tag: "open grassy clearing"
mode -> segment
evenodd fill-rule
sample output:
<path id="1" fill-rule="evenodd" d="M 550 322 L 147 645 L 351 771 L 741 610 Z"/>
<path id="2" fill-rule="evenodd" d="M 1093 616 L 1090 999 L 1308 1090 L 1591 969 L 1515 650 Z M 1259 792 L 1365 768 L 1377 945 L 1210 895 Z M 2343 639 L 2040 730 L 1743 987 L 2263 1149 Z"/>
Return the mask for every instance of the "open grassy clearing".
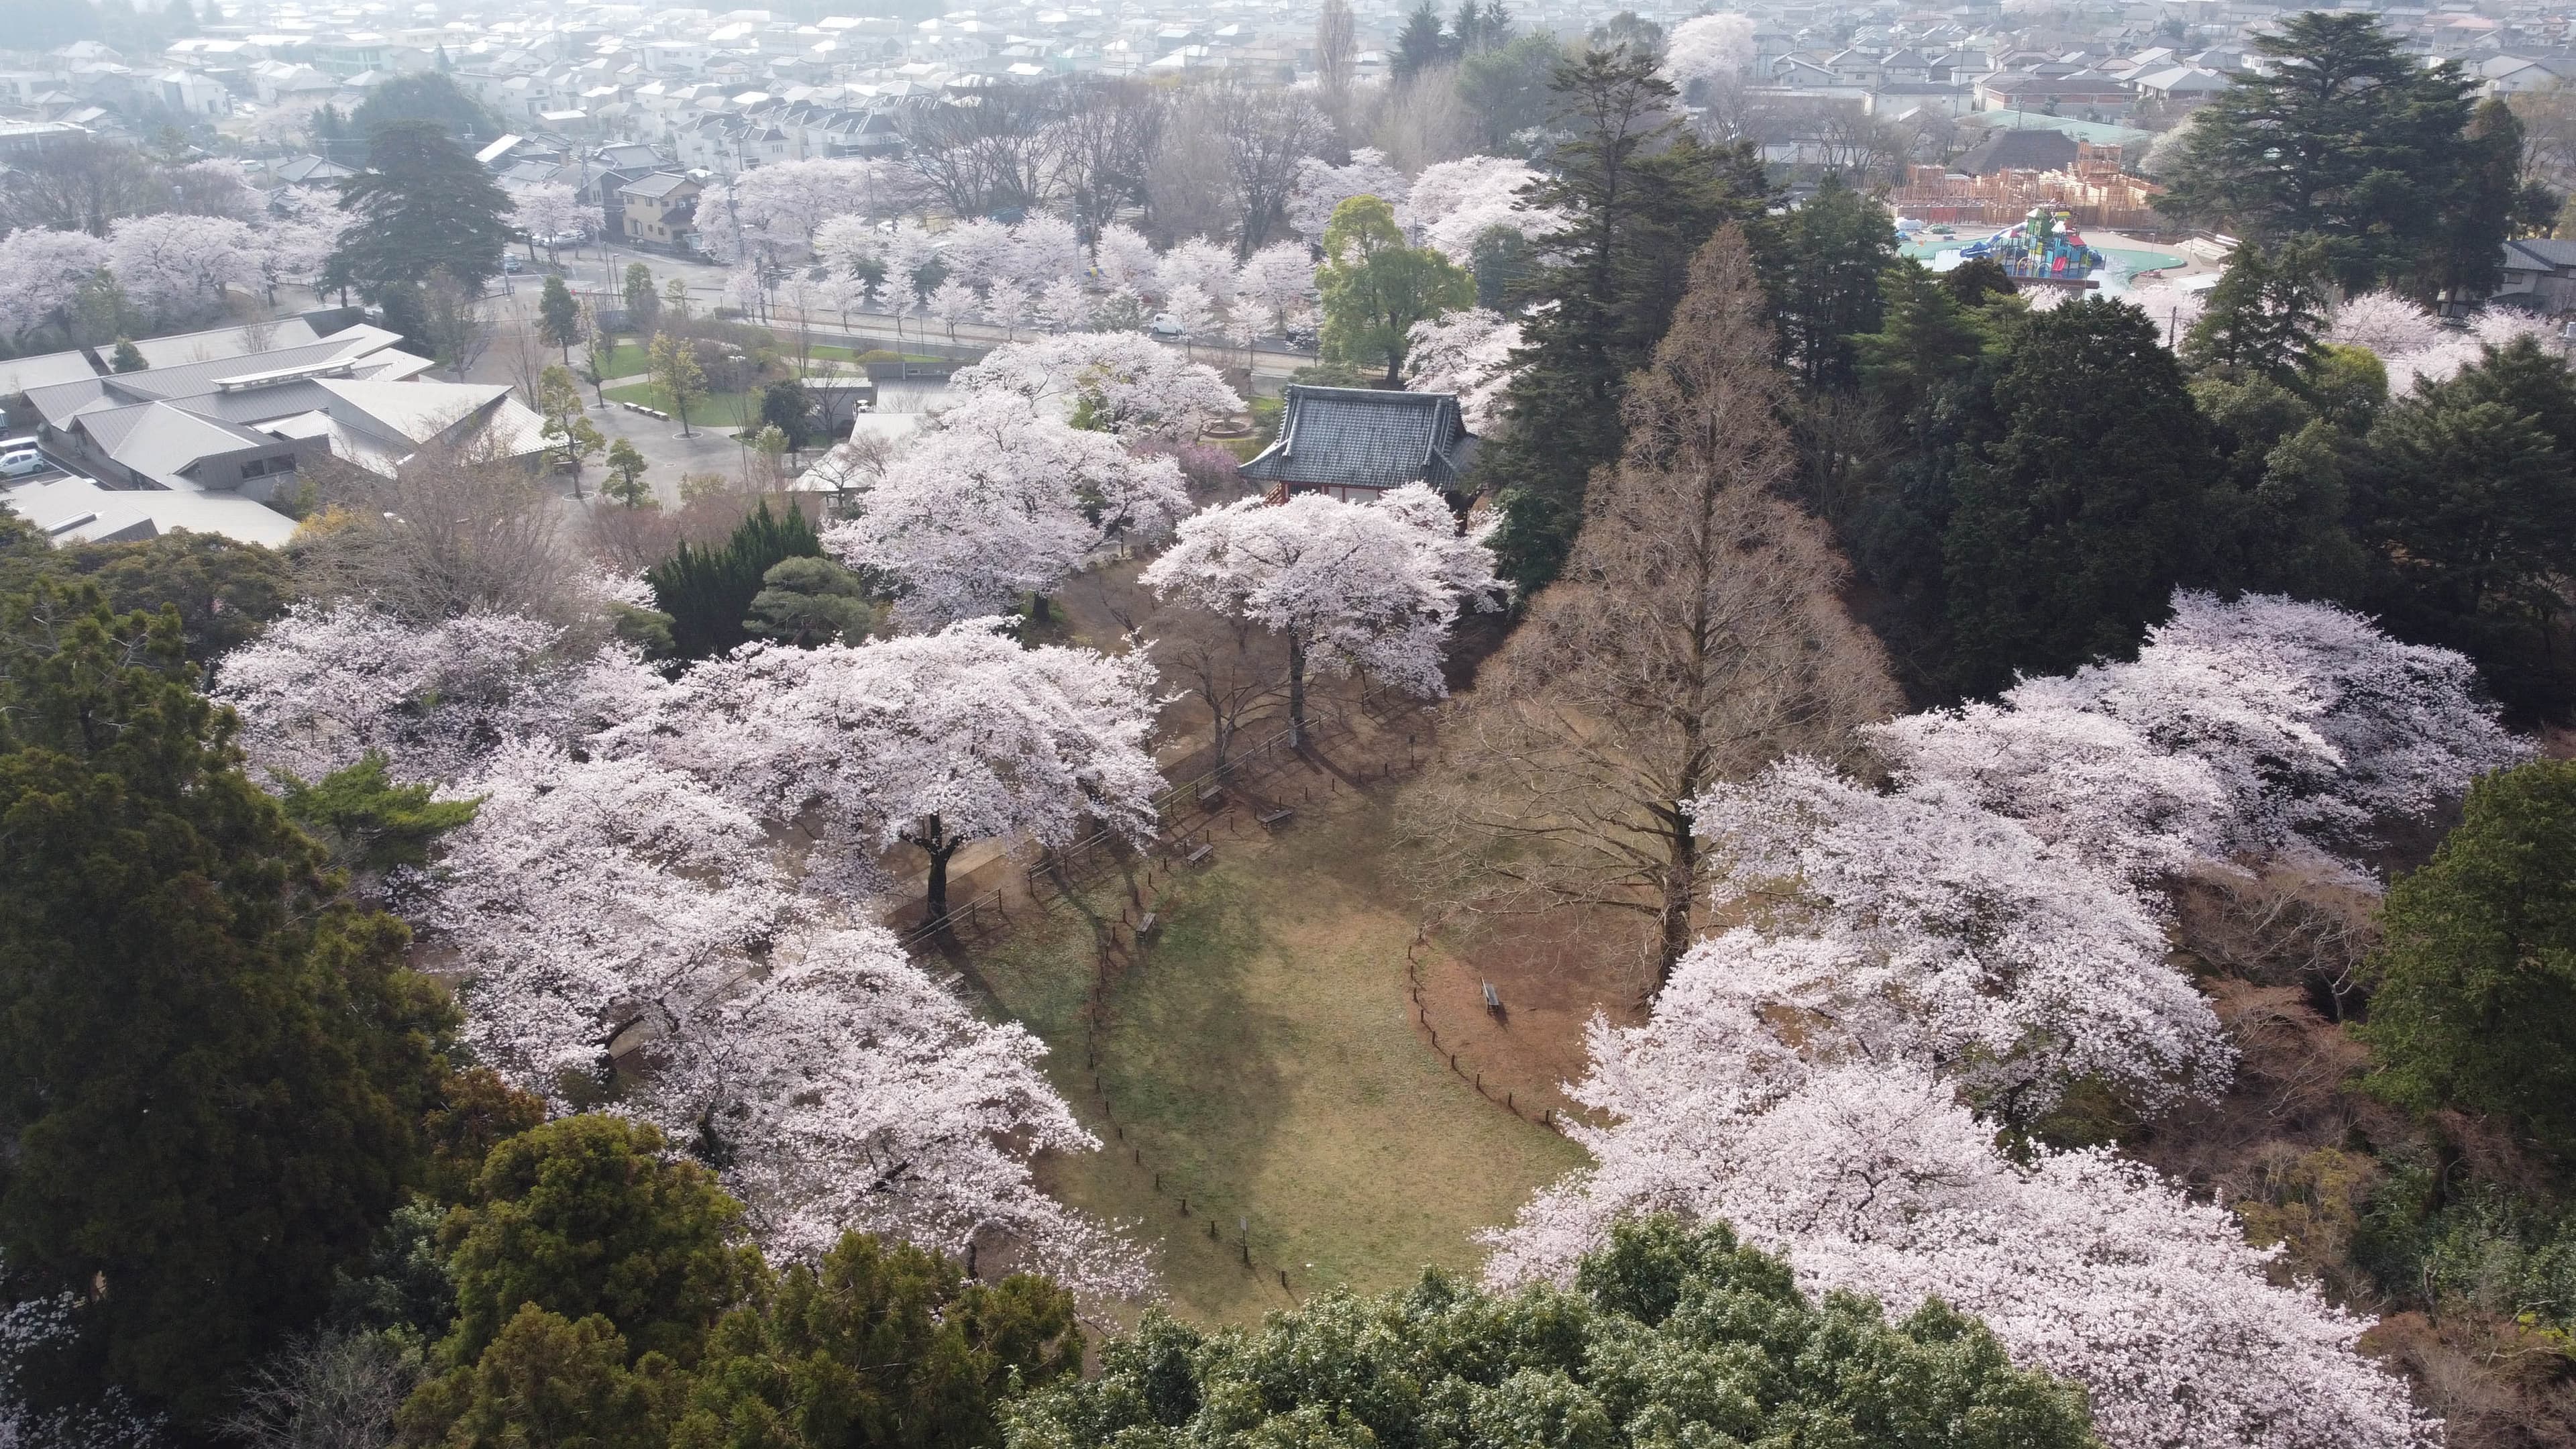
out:
<path id="1" fill-rule="evenodd" d="M 1071 1203 L 1108 1218 L 1131 1220 L 1158 1249 L 1174 1310 L 1199 1321 L 1246 1321 L 1289 1302 L 1277 1283 L 1242 1266 L 1236 1224 L 1248 1218 L 1254 1260 L 1287 1267 L 1300 1295 L 1327 1283 L 1374 1291 L 1407 1283 L 1426 1263 L 1469 1269 L 1482 1256 L 1470 1235 L 1506 1221 L 1531 1190 L 1584 1162 L 1580 1148 L 1481 1099 L 1414 1032 L 1404 989 L 1404 950 L 1414 926 L 1367 871 L 1368 843 L 1385 829 L 1379 806 L 1348 801 L 1341 815 L 1298 823 L 1278 839 L 1220 834 L 1215 861 L 1169 879 L 1158 902 L 1163 925 L 1143 964 L 1114 985 L 1099 1039 L 1099 1075 L 1126 1139 L 1115 1137 L 1086 1068 L 1080 1010 L 1093 965 L 1090 924 L 1061 904 L 1046 926 L 1014 936 L 975 964 L 1004 1006 L 1053 1047 L 1048 1071 L 1109 1150 L 1043 1164 L 1048 1185 Z M 1091 891 L 1106 916 L 1125 887 L 1114 874 Z M 1175 1197 L 1187 1194 L 1191 1216 L 1180 1217 Z M 1223 1240 L 1206 1236 L 1213 1216 Z"/>

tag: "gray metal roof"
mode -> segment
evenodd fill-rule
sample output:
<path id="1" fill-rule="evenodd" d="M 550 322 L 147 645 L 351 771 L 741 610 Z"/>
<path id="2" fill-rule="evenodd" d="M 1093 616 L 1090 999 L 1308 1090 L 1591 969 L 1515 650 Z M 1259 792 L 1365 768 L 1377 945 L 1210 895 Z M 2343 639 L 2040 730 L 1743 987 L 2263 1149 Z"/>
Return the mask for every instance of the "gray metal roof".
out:
<path id="1" fill-rule="evenodd" d="M 1465 431 L 1454 395 L 1291 385 L 1279 440 L 1243 467 L 1243 477 L 1272 482 L 1385 489 L 1417 481 L 1448 490 L 1472 458 L 1474 440 Z"/>

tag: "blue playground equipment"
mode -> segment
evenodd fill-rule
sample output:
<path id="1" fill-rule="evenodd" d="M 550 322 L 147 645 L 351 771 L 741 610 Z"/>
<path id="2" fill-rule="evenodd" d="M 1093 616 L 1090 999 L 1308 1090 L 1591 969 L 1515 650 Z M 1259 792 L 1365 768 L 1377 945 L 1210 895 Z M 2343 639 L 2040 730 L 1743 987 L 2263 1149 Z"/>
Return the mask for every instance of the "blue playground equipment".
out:
<path id="1" fill-rule="evenodd" d="M 2022 223 L 1971 243 L 1959 250 L 1962 259 L 1993 259 L 2016 279 L 2075 282 L 2084 280 L 2104 265 L 2104 257 L 2074 230 L 2067 214 L 2044 207 L 2034 207 Z"/>

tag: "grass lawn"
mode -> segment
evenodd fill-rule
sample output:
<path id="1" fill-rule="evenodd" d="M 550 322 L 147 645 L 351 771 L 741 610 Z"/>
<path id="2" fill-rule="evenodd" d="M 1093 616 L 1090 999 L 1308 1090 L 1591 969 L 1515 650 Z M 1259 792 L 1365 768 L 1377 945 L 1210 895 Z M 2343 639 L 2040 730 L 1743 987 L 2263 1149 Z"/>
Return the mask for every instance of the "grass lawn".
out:
<path id="1" fill-rule="evenodd" d="M 693 427 L 738 428 L 758 418 L 759 394 L 750 392 L 709 393 L 692 401 L 688 411 L 689 422 Z M 656 384 L 637 383 L 606 389 L 605 396 L 612 402 L 630 402 L 668 412 L 673 411 L 666 392 Z"/>
<path id="2" fill-rule="evenodd" d="M 1245 1270 L 1234 1242 L 1239 1218 L 1248 1218 L 1255 1260 L 1288 1268 L 1300 1296 L 1325 1283 L 1372 1291 L 1408 1283 L 1425 1263 L 1471 1269 L 1482 1257 L 1471 1233 L 1507 1221 L 1529 1192 L 1586 1160 L 1573 1144 L 1505 1113 L 1453 1076 L 1410 1026 L 1403 953 L 1414 928 L 1365 868 L 1386 821 L 1373 804 L 1295 827 L 1275 841 L 1221 838 L 1212 865 L 1170 878 L 1158 903 L 1164 924 L 1144 964 L 1114 986 L 1100 1037 L 1100 1074 L 1127 1137 L 1114 1138 L 1085 1069 L 1079 1012 L 1091 966 L 1090 929 L 1075 911 L 1059 905 L 1047 929 L 1016 935 L 976 964 L 1004 1005 L 1053 1047 L 1047 1069 L 1109 1150 L 1045 1162 L 1042 1175 L 1062 1198 L 1103 1217 L 1130 1221 L 1157 1247 L 1174 1310 L 1199 1321 L 1240 1322 L 1289 1304 L 1276 1279 Z M 1172 1197 L 1186 1192 L 1192 1216 L 1182 1219 Z M 1225 1240 L 1205 1235 L 1212 1214 Z"/>
<path id="3" fill-rule="evenodd" d="M 634 342 L 620 342 L 608 356 L 606 368 L 602 375 L 611 379 L 643 374 L 648 370 L 649 360 L 646 345 Z"/>

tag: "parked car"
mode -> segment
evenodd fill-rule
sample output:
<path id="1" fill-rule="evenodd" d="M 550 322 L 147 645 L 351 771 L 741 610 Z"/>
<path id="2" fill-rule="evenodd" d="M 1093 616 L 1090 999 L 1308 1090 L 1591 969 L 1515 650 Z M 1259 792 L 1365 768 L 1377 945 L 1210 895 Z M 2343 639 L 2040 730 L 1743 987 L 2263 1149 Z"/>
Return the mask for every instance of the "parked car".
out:
<path id="1" fill-rule="evenodd" d="M 502 269 L 505 273 L 514 275 L 520 273 L 523 269 L 522 259 L 514 254 L 505 254 L 502 258 Z"/>
<path id="2" fill-rule="evenodd" d="M 1181 330 L 1168 314 L 1157 314 L 1150 323 L 1150 331 L 1153 336 L 1162 339 L 1178 339 L 1182 334 Z"/>
<path id="3" fill-rule="evenodd" d="M 51 466 L 37 448 L 25 447 L 0 453 L 0 477 L 22 477 L 44 471 Z"/>

